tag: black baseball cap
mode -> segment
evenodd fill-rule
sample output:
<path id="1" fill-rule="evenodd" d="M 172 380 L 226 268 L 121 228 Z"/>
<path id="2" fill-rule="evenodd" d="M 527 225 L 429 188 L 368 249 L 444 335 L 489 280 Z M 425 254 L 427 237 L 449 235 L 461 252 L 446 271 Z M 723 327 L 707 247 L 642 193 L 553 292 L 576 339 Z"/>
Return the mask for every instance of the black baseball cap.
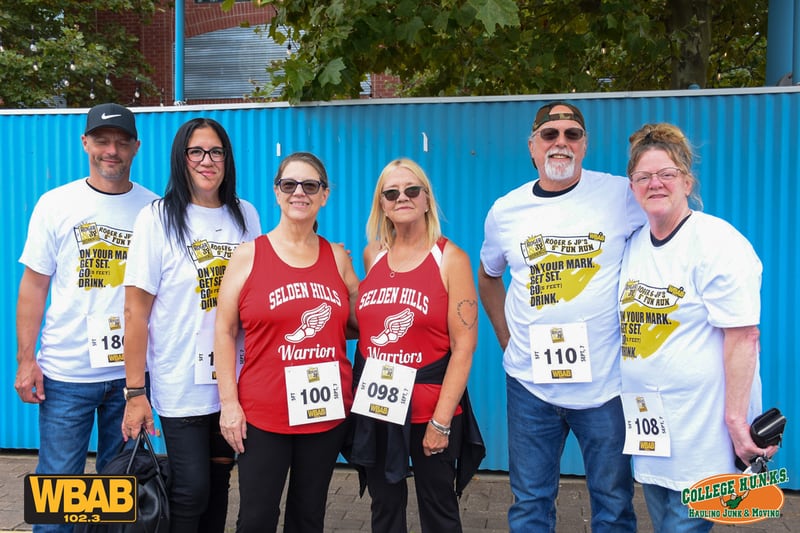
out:
<path id="1" fill-rule="evenodd" d="M 562 101 L 556 101 L 543 106 L 537 111 L 533 125 L 532 131 L 535 131 L 546 122 L 557 120 L 572 120 L 578 122 L 584 130 L 586 129 L 583 115 L 579 109 L 572 104 Z M 568 108 L 572 112 L 551 113 L 551 110 L 558 106 L 563 106 Z"/>
<path id="2" fill-rule="evenodd" d="M 136 139 L 138 138 L 134 115 L 128 108 L 114 103 L 104 103 L 96 106 L 90 109 L 87 115 L 87 120 L 85 134 L 89 134 L 96 129 L 104 127 L 110 127 L 119 129 L 129 134 L 131 138 Z"/>

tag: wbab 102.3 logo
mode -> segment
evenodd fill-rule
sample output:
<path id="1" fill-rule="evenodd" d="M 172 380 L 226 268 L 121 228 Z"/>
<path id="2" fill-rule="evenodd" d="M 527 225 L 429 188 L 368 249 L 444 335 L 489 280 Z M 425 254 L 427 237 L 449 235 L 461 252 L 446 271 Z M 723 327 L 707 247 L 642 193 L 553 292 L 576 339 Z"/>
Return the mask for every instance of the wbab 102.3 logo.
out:
<path id="1" fill-rule="evenodd" d="M 137 477 L 130 476 L 78 475 L 74 476 L 54 475 L 50 476 L 36 475 L 26 475 L 24 487 L 24 507 L 25 521 L 30 524 L 67 524 L 117 522 L 135 522 L 137 518 Z"/>
<path id="2" fill-rule="evenodd" d="M 682 503 L 688 506 L 689 517 L 696 517 L 723 524 L 745 524 L 780 517 L 784 501 L 784 495 L 778 485 L 790 481 L 785 467 L 756 474 L 725 474 L 713 476 L 702 480 L 682 491 Z"/>

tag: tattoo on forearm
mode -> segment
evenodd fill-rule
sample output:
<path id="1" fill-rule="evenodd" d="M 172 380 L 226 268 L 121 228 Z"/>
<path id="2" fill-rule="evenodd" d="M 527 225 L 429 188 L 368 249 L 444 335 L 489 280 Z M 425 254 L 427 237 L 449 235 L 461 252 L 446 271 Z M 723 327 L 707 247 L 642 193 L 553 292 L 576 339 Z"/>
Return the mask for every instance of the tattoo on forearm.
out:
<path id="1" fill-rule="evenodd" d="M 465 299 L 457 303 L 457 314 L 459 319 L 468 329 L 472 329 L 477 323 L 477 301 L 474 299 Z"/>

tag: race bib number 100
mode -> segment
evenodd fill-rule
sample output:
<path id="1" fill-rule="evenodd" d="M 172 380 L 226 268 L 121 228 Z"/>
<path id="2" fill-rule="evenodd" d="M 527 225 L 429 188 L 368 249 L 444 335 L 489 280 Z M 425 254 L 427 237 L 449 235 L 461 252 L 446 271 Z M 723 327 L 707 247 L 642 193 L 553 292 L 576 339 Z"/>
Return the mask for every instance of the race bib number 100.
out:
<path id="1" fill-rule="evenodd" d="M 342 419 L 345 417 L 341 386 L 341 377 L 339 369 L 339 363 L 334 361 L 314 364 L 286 367 L 285 372 L 289 422 L 291 426 Z"/>

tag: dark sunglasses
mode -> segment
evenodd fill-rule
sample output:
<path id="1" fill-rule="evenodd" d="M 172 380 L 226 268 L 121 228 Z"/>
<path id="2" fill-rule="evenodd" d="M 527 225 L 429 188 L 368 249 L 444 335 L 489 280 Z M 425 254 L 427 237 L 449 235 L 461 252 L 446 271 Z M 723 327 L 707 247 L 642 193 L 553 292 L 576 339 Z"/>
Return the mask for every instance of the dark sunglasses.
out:
<path id="1" fill-rule="evenodd" d="M 304 193 L 310 195 L 317 194 L 323 185 L 321 181 L 315 180 L 308 180 L 300 181 L 292 179 L 282 179 L 284 178 L 278 180 L 276 184 L 282 193 L 291 194 L 295 192 L 298 185 L 301 186 Z"/>
<path id="2" fill-rule="evenodd" d="M 582 128 L 573 127 L 563 130 L 564 135 L 567 140 L 573 142 L 581 140 L 585 136 L 585 132 Z M 561 130 L 554 128 L 542 128 L 538 133 L 541 139 L 545 141 L 553 141 L 557 139 L 561 133 Z"/>
<path id="3" fill-rule="evenodd" d="M 402 191 L 408 198 L 412 199 L 418 197 L 423 190 L 423 186 L 410 186 Z M 399 197 L 402 192 L 398 189 L 389 189 L 381 192 L 385 199 L 389 201 L 396 201 Z"/>

